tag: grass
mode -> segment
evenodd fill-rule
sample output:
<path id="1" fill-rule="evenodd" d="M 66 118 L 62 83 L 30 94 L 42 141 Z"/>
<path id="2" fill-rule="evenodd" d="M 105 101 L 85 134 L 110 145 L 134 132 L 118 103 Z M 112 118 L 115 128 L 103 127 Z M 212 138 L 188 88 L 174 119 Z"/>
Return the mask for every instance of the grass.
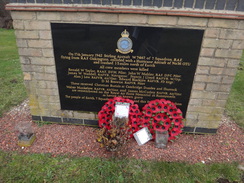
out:
<path id="1" fill-rule="evenodd" d="M 147 161 L 131 159 L 115 159 L 87 158 L 85 157 L 81 158 L 65 156 L 52 157 L 50 154 L 35 154 L 21 155 L 15 152 L 9 153 L 0 151 L 0 182 L 12 182 L 16 183 L 21 182 L 61 182 L 85 182 L 89 183 L 94 182 L 139 182 L 144 183 L 151 182 L 178 183 L 214 182 L 219 178 L 225 178 L 232 182 L 235 181 L 241 182 L 241 171 L 237 169 L 237 164 L 235 163 L 228 164 L 226 163 L 205 165 L 201 163 L 192 165 L 184 163 L 172 163 L 153 161 Z"/>
<path id="2" fill-rule="evenodd" d="M 10 109 L 11 107 L 16 105 L 22 102 L 27 97 L 25 88 L 23 84 L 23 75 L 21 69 L 20 63 L 15 40 L 14 31 L 12 30 L 8 30 L 0 29 L 0 116 L 6 111 Z"/>
<path id="3" fill-rule="evenodd" d="M 226 111 L 229 116 L 241 127 L 244 129 L 244 51 L 243 53 L 236 77 L 235 76 L 235 80 L 232 86 L 231 92 L 228 99 L 226 107 Z"/>
<path id="4" fill-rule="evenodd" d="M 8 183 L 15 182 L 66 182 L 140 182 L 165 182 L 182 183 L 215 182 L 217 178 L 225 178 L 232 182 L 235 181 L 242 182 L 241 177 L 243 173 L 237 169 L 237 163 L 233 162 L 232 163 L 204 164 L 201 163 L 192 165 L 185 163 L 172 163 L 153 161 L 148 161 L 129 159 L 111 159 L 89 158 L 84 157 L 80 158 L 76 157 L 63 156 L 53 157 L 49 154 L 22 154 L 15 152 L 4 152 L 0 150 L 0 182 L 4 182 Z M 14 31 L 0 29 L 0 115 L 5 111 L 9 110 L 13 106 L 17 105 L 27 97 L 23 83 L 23 77 L 20 66 L 15 40 Z M 244 72 L 240 67 L 233 85 L 226 109 L 228 115 L 235 119 L 238 124 L 243 127 L 244 119 L 244 100 L 243 96 L 244 86 Z M 244 55 L 242 59 L 244 60 Z"/>

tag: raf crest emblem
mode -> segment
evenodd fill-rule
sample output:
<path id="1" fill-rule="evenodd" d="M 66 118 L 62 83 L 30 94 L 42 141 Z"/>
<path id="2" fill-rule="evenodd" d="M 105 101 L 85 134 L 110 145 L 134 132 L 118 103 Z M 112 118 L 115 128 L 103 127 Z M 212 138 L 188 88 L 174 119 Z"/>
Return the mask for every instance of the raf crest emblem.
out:
<path id="1" fill-rule="evenodd" d="M 125 30 L 121 33 L 121 37 L 117 42 L 117 48 L 119 49 L 116 49 L 116 52 L 121 52 L 119 53 L 126 54 L 131 53 L 134 51 L 131 49 L 133 45 L 132 41 L 129 37 L 129 32 Z"/>

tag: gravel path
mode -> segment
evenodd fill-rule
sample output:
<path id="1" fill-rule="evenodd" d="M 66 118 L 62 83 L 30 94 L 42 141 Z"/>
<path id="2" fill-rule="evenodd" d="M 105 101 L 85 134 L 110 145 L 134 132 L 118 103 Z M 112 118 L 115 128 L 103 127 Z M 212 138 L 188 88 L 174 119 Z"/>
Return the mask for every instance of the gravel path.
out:
<path id="1" fill-rule="evenodd" d="M 142 146 L 138 146 L 135 140 L 131 139 L 121 151 L 116 154 L 111 152 L 108 152 L 96 142 L 96 133 L 98 129 L 84 126 L 68 125 L 62 125 L 54 124 L 39 126 L 35 123 L 32 122 L 27 100 L 20 105 L 14 108 L 0 118 L 0 140 L 0 149 L 6 151 L 17 151 L 23 153 L 50 153 L 54 156 L 61 154 L 69 154 L 75 156 L 100 157 L 111 157 L 116 155 L 122 157 L 150 160 L 159 160 L 171 162 L 177 161 L 178 162 L 201 163 L 221 162 L 244 161 L 244 134 L 242 129 L 237 126 L 234 122 L 223 116 L 223 121 L 216 134 L 212 135 L 203 135 L 181 134 L 179 139 L 172 143 L 169 143 L 167 149 L 159 149 L 154 147 L 154 142 L 151 141 Z M 17 135 L 14 127 L 20 122 L 27 122 L 31 123 L 37 137 L 33 145 L 29 147 L 22 148 L 17 145 Z"/>

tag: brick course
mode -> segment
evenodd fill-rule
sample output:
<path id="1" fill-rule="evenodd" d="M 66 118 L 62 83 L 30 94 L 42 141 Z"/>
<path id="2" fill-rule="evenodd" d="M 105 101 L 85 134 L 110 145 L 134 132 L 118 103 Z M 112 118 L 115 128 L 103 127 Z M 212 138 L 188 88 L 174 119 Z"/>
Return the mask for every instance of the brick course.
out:
<path id="1" fill-rule="evenodd" d="M 135 24 L 146 24 L 147 22 L 148 16 L 144 15 L 127 14 L 119 14 L 119 23 L 132 24 L 132 23 Z"/>
<path id="2" fill-rule="evenodd" d="M 208 25 L 208 27 L 223 28 L 230 28 L 235 29 L 233 28 L 238 28 L 239 25 L 237 20 L 233 20 L 217 19 L 210 19 Z"/>
<path id="3" fill-rule="evenodd" d="M 28 31 L 24 29 L 20 30 L 16 30 L 15 33 L 16 37 L 19 39 L 23 38 L 24 39 L 39 39 L 39 35 L 37 31 L 30 30 Z"/>
<path id="4" fill-rule="evenodd" d="M 183 17 L 179 17 L 178 25 L 189 26 L 203 27 L 207 27 L 206 26 L 208 22 L 208 19 L 204 18 L 197 18 Z"/>
<path id="5" fill-rule="evenodd" d="M 112 15 L 104 13 L 91 13 L 90 15 L 92 23 L 93 22 L 100 22 L 113 23 L 117 23 L 118 21 L 118 15 L 116 14 L 112 14 Z"/>
<path id="6" fill-rule="evenodd" d="M 176 25 L 178 21 L 178 17 L 162 16 L 149 16 L 148 19 L 148 24 L 157 25 Z"/>
<path id="7" fill-rule="evenodd" d="M 216 49 L 215 55 L 216 57 L 227 58 L 231 58 L 236 59 L 240 58 L 242 54 L 242 50 L 237 50 L 221 49 Z"/>

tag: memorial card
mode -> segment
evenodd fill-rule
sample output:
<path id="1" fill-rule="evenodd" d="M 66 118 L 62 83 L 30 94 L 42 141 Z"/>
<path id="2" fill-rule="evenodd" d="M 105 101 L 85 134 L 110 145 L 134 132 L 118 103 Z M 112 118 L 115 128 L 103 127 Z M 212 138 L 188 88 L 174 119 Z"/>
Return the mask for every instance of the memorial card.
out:
<path id="1" fill-rule="evenodd" d="M 133 134 L 135 139 L 136 139 L 136 140 L 138 144 L 138 145 L 142 145 L 146 143 L 152 139 L 152 136 L 150 132 L 147 127 L 145 127 L 135 133 Z"/>
<path id="2" fill-rule="evenodd" d="M 114 117 L 117 118 L 115 117 L 122 118 L 126 118 L 128 119 L 129 117 L 130 103 L 128 103 L 116 102 L 115 106 L 115 110 Z"/>

